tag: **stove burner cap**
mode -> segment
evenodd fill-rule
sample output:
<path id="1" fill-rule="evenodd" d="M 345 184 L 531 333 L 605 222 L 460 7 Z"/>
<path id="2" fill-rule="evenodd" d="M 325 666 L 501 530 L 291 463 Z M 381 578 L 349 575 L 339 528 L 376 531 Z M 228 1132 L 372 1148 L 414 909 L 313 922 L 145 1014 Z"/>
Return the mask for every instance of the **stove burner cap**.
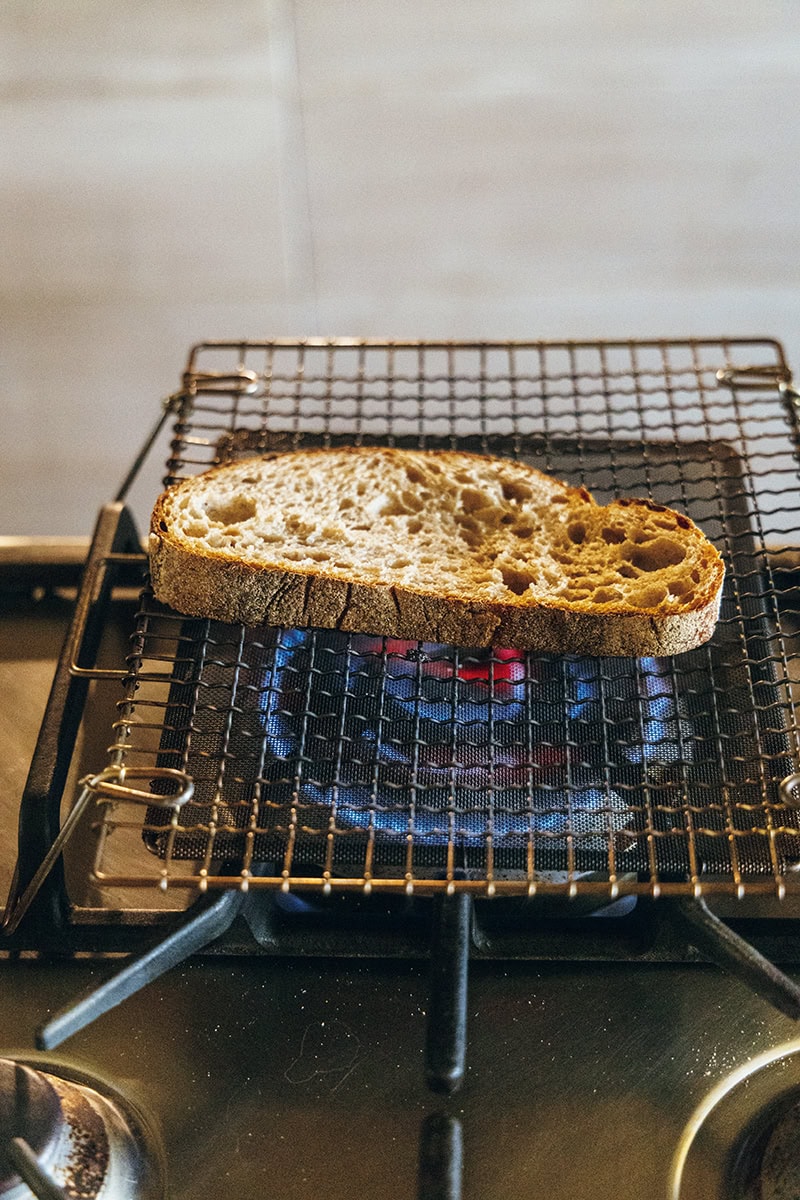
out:
<path id="1" fill-rule="evenodd" d="M 45 1075 L 23 1064 L 0 1058 L 0 1156 L 0 1196 L 19 1186 L 20 1179 L 12 1165 L 6 1159 L 2 1151 L 14 1138 L 23 1138 L 39 1161 L 48 1161 L 52 1156 L 59 1139 L 63 1134 L 65 1124 L 61 1103 L 55 1088 Z"/>
<path id="2" fill-rule="evenodd" d="M 163 1158 L 159 1141 L 144 1116 L 108 1086 L 97 1079 L 53 1064 L 0 1058 L 0 1199 L 18 1200 L 35 1195 L 51 1195 L 53 1187 L 65 1196 L 93 1200 L 160 1200 L 165 1196 Z"/>
<path id="3" fill-rule="evenodd" d="M 668 1195 L 671 1200 L 792 1200 L 799 1195 L 800 1168 L 800 1041 L 793 1041 L 758 1056 L 721 1081 L 700 1104 L 685 1129 L 674 1158 Z"/>
<path id="4" fill-rule="evenodd" d="M 759 1169 L 760 1200 L 788 1200 L 799 1195 L 800 1182 L 800 1097 L 795 1096 L 794 1101 L 772 1125 L 768 1134 Z"/>

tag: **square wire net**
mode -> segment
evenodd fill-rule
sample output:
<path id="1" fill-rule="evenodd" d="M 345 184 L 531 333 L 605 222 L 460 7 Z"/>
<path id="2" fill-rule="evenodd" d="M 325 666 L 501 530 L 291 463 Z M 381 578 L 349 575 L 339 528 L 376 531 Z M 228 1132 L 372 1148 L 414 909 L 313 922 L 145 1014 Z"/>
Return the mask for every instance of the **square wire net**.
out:
<path id="1" fill-rule="evenodd" d="M 800 856 L 800 821 L 791 790 L 779 786 L 796 769 L 798 738 L 792 695 L 798 643 L 792 579 L 799 493 L 795 396 L 780 344 L 767 340 L 594 343 L 394 343 L 322 340 L 205 344 L 192 350 L 177 411 L 167 483 L 237 456 L 320 445 L 367 444 L 457 448 L 518 458 L 592 492 L 600 503 L 624 495 L 645 496 L 689 514 L 718 547 L 728 569 L 721 618 L 711 643 L 673 659 L 582 658 L 416 643 L 329 631 L 241 627 L 180 617 L 143 593 L 110 761 L 119 767 L 178 769 L 194 781 L 194 795 L 181 809 L 169 806 L 170 786 L 153 781 L 154 804 L 103 804 L 94 877 L 105 886 L 399 888 L 424 890 L 674 892 L 779 890 L 791 886 Z"/>

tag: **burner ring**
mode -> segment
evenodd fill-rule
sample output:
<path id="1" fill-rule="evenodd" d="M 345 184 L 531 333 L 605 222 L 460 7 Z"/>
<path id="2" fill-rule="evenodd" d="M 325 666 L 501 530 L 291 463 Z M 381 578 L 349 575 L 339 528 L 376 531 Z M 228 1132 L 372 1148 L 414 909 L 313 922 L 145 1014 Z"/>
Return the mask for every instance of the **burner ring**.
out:
<path id="1" fill-rule="evenodd" d="M 750 1060 L 719 1082 L 698 1105 L 684 1129 L 672 1162 L 667 1193 L 668 1200 L 753 1200 L 758 1197 L 780 1196 L 782 1181 L 775 1173 L 783 1169 L 777 1162 L 786 1139 L 786 1133 L 800 1108 L 800 1038 L 773 1048 Z M 793 1161 L 795 1170 L 800 1160 L 800 1150 L 795 1149 Z"/>
<path id="2" fill-rule="evenodd" d="M 41 1056 L 3 1054 L 0 1058 L 3 1068 L 3 1083 L 13 1092 L 4 1109 L 4 1136 L 22 1137 L 47 1180 L 62 1187 L 66 1195 L 97 1196 L 117 1200 L 134 1195 L 139 1200 L 163 1200 L 167 1194 L 165 1157 L 161 1139 L 150 1118 L 141 1107 L 100 1077 Z M 10 1186 L 9 1195 L 32 1194 L 19 1179 L 15 1180 L 11 1161 L 3 1166 L 8 1175 L 0 1184 L 3 1195 Z M 21 1084 L 24 1095 L 22 1107 L 18 1102 Z"/>

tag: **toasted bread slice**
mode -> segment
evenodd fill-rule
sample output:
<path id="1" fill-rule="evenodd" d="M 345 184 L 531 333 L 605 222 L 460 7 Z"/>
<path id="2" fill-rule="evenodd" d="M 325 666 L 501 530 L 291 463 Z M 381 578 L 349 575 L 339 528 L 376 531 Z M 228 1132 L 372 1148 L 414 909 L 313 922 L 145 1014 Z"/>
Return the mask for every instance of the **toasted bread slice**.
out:
<path id="1" fill-rule="evenodd" d="M 600 507 L 585 489 L 572 487 L 520 462 L 459 452 L 350 447 L 293 452 L 232 462 L 176 484 L 157 500 L 152 518 L 149 548 L 154 595 L 180 612 L 230 622 L 328 628 L 476 647 L 495 645 L 562 653 L 638 656 L 676 654 L 698 646 L 711 636 L 718 616 L 724 569 L 718 552 L 688 517 L 644 499 L 622 499 Z"/>

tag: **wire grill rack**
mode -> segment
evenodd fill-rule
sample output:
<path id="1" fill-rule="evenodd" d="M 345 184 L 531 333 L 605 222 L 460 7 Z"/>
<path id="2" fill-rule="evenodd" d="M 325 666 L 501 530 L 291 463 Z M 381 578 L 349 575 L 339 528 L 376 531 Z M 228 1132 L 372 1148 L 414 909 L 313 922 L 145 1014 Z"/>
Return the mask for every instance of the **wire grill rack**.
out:
<path id="1" fill-rule="evenodd" d="M 798 648 L 794 580 L 798 511 L 798 400 L 780 344 L 770 339 L 578 343 L 411 343 L 321 339 L 202 344 L 191 351 L 181 391 L 168 402 L 174 421 L 167 484 L 239 455 L 348 443 L 460 448 L 519 458 L 592 492 L 599 501 L 639 494 L 684 511 L 704 529 L 725 558 L 727 577 L 721 620 L 710 644 L 674 659 L 590 659 L 418 644 L 328 631 L 238 627 L 182 617 L 156 603 L 145 586 L 132 639 L 108 766 L 95 782 L 98 818 L 94 877 L 103 887 L 466 890 L 482 894 L 551 892 L 674 893 L 786 891 L 800 863 L 800 818 L 792 786 L 799 743 L 792 695 Z"/>

